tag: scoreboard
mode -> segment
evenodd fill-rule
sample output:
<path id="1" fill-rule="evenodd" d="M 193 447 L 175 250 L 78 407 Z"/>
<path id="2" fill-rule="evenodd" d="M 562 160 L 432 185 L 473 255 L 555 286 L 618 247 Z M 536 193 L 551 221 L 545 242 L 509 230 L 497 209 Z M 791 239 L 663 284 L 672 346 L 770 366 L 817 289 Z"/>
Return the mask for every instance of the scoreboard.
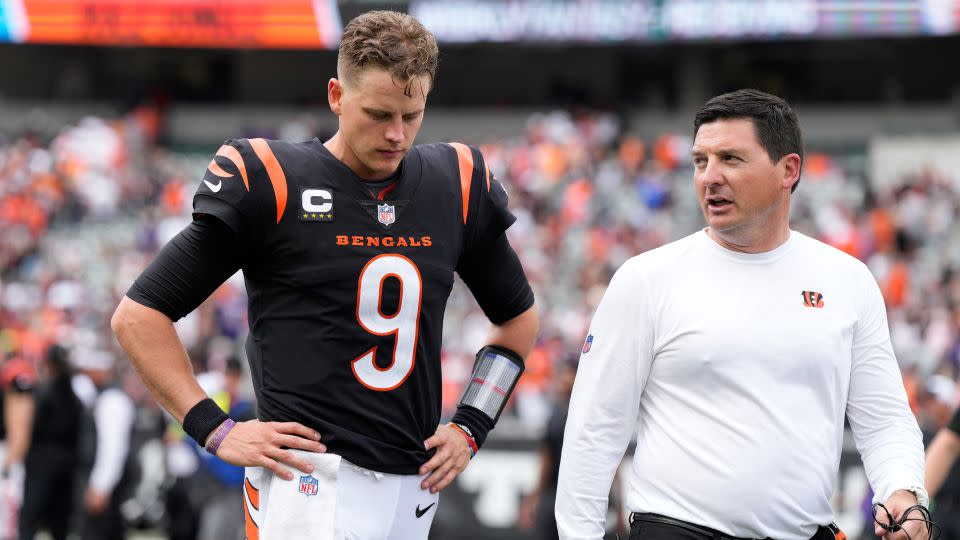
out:
<path id="1" fill-rule="evenodd" d="M 0 0 L 0 40 L 25 43 L 97 45 L 238 48 L 328 49 L 336 47 L 342 28 L 336 0 L 7 0 Z"/>

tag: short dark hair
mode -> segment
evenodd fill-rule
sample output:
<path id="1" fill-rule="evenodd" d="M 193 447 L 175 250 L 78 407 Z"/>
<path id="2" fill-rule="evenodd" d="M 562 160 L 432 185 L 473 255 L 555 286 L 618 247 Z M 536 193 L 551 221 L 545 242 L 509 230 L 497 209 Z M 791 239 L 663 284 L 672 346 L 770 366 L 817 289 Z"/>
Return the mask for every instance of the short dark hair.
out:
<path id="1" fill-rule="evenodd" d="M 797 115 L 786 101 L 776 96 L 753 89 L 742 89 L 714 97 L 702 106 L 695 116 L 694 133 L 695 137 L 701 125 L 723 119 L 752 119 L 759 144 L 768 154 L 772 162 L 776 163 L 783 157 L 792 153 L 799 154 L 802 163 L 804 154 L 802 136 Z M 793 186 L 791 192 L 795 191 L 799 183 L 799 177 Z"/>
<path id="2" fill-rule="evenodd" d="M 53 344 L 46 350 L 46 360 L 54 374 L 54 378 L 61 377 L 69 378 L 72 374 L 72 369 L 69 362 L 69 353 L 66 348 L 59 344 Z"/>
<path id="3" fill-rule="evenodd" d="M 363 13 L 351 20 L 345 27 L 340 42 L 338 56 L 338 76 L 353 81 L 366 67 L 376 67 L 388 70 L 394 80 L 405 85 L 404 90 L 408 97 L 412 95 L 411 85 L 414 78 L 424 75 L 428 76 L 432 87 L 437 69 L 439 51 L 435 36 L 415 18 L 407 14 L 391 11 L 380 10 Z"/>

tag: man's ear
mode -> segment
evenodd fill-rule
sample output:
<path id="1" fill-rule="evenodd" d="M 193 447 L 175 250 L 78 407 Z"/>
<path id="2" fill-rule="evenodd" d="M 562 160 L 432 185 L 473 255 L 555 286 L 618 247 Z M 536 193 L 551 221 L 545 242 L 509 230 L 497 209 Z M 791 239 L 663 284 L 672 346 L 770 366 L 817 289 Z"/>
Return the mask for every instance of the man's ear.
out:
<path id="1" fill-rule="evenodd" d="M 782 187 L 790 189 L 799 181 L 801 169 L 801 159 L 799 155 L 795 153 L 791 153 L 782 158 L 782 162 L 784 165 L 784 172 L 782 180 Z"/>
<path id="2" fill-rule="evenodd" d="M 331 111 L 339 117 L 342 113 L 342 106 L 341 102 L 343 94 L 343 86 L 342 82 L 335 78 L 331 78 L 328 82 L 328 100 Z"/>

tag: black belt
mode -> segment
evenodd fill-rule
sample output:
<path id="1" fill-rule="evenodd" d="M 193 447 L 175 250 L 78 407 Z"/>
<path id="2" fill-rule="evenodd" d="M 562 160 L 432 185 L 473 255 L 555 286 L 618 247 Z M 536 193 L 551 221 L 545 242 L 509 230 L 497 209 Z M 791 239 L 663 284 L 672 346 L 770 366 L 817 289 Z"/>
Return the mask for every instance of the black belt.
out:
<path id="1" fill-rule="evenodd" d="M 737 537 L 729 535 L 723 532 L 665 516 L 653 513 L 642 513 L 632 512 L 629 521 L 631 526 L 637 522 L 657 523 L 682 528 L 703 536 L 708 539 L 717 540 L 753 540 L 755 539 Z M 846 540 L 846 536 L 832 523 L 830 527 L 820 526 L 811 540 L 829 539 Z M 762 540 L 772 540 L 768 538 Z"/>

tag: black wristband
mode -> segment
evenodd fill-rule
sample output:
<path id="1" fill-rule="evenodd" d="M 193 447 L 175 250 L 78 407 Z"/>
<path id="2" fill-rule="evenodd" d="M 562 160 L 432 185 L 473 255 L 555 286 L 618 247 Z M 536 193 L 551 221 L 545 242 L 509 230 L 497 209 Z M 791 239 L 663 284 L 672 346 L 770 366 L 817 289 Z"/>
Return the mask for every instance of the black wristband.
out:
<path id="1" fill-rule="evenodd" d="M 472 407 L 465 405 L 460 405 L 450 422 L 462 425 L 468 429 L 478 448 L 482 447 L 488 434 L 493 429 L 494 424 L 486 414 Z"/>
<path id="2" fill-rule="evenodd" d="M 202 447 L 205 446 L 206 440 L 213 431 L 230 417 L 210 398 L 206 398 L 195 405 L 188 411 L 184 418 L 182 425 L 184 431 Z"/>

